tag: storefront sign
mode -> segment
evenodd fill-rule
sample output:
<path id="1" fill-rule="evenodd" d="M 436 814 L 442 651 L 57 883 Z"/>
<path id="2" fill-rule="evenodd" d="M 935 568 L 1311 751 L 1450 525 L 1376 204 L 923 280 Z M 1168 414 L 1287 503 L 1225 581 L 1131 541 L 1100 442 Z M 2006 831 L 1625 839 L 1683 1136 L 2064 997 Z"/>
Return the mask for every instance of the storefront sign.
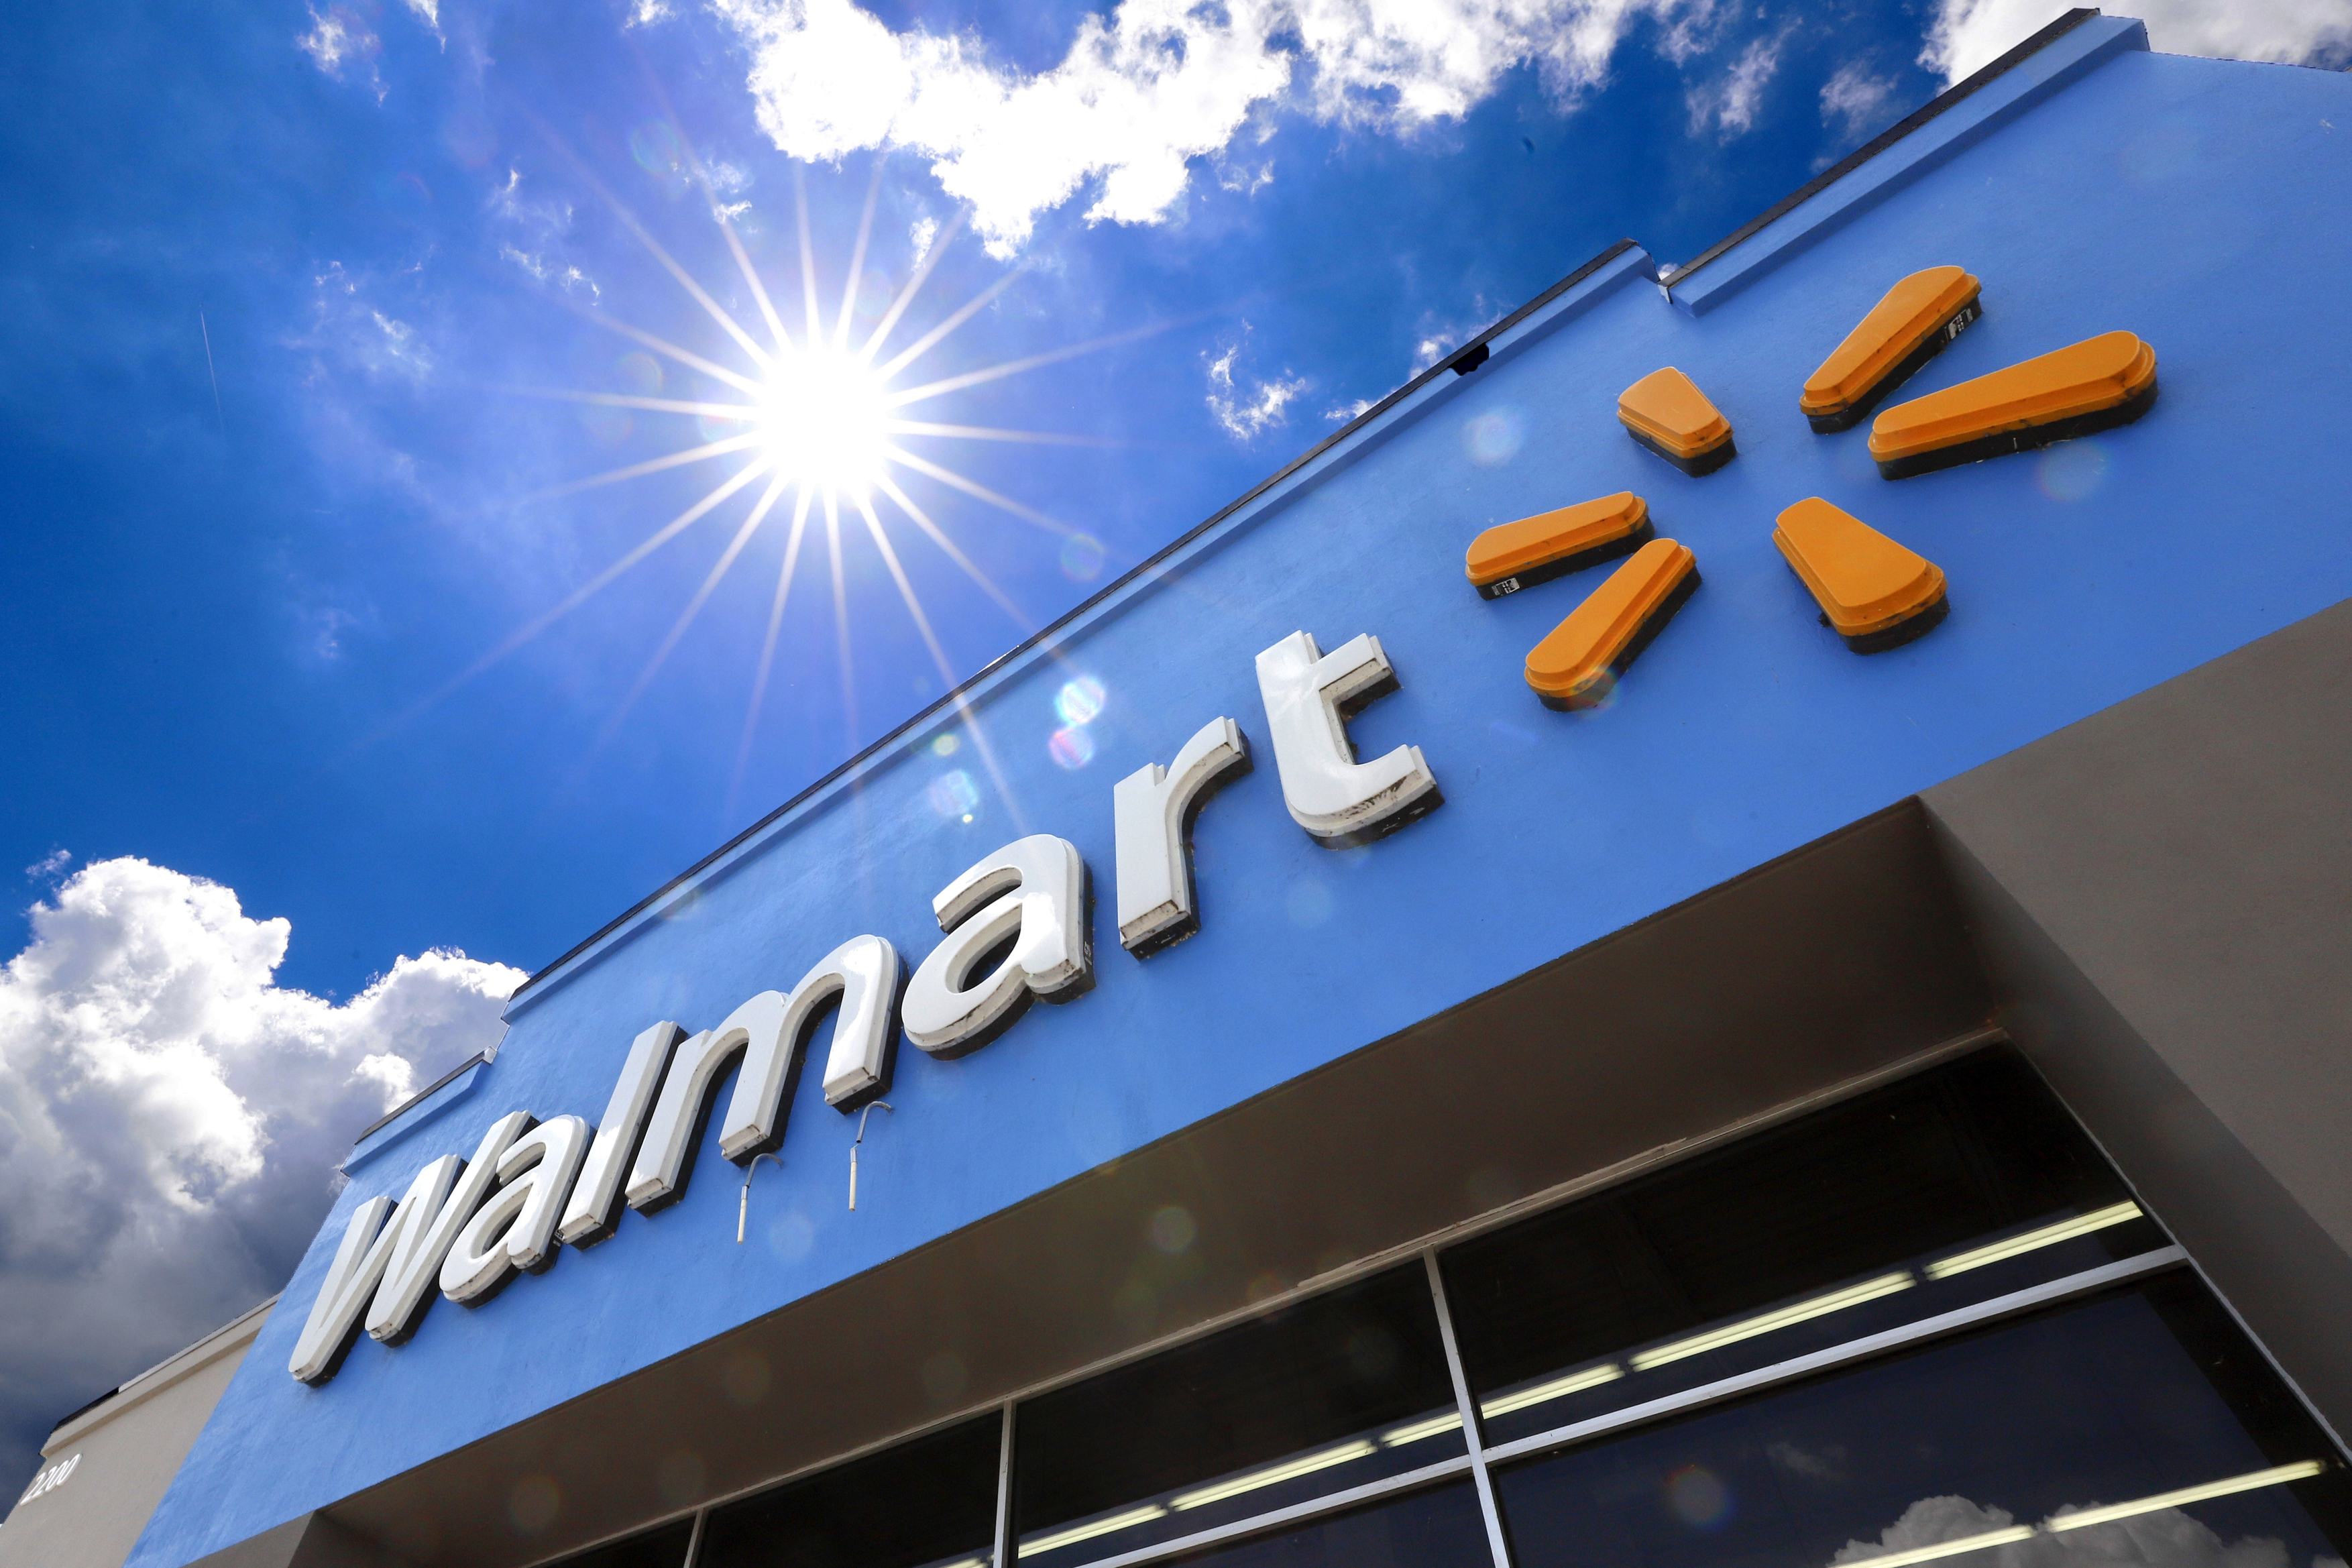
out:
<path id="1" fill-rule="evenodd" d="M 623 1205 L 649 1214 L 679 1200 L 706 1103 L 730 1065 L 741 1063 L 721 1123 L 720 1152 L 740 1164 L 776 1148 L 794 1060 L 819 1010 L 839 999 L 822 1086 L 828 1104 L 853 1110 L 886 1091 L 890 1043 L 899 1033 L 925 1053 L 950 1058 L 981 1048 L 1012 1025 L 1030 1000 L 1069 1001 L 1095 984 L 1087 866 L 1068 839 L 1037 833 L 1009 843 L 966 869 L 931 900 L 943 936 L 900 991 L 901 957 L 884 937 L 855 936 L 821 959 L 789 993 L 763 991 L 702 1032 L 659 1021 L 635 1037 L 600 1123 L 514 1111 L 492 1124 L 469 1159 L 446 1153 L 419 1171 L 403 1197 L 373 1196 L 353 1214 L 289 1363 L 293 1377 L 313 1384 L 331 1379 L 362 1327 L 376 1342 L 397 1345 L 415 1331 L 435 1290 L 461 1304 L 479 1305 L 521 1273 L 548 1268 L 561 1245 L 591 1246 L 613 1235 Z M 1302 630 L 1257 655 L 1256 671 L 1285 804 L 1294 820 L 1318 842 L 1339 847 L 1373 840 L 1434 809 L 1443 800 L 1421 749 L 1408 744 L 1360 763 L 1347 736 L 1347 714 L 1398 686 L 1393 668 L 1376 637 L 1360 635 L 1328 655 Z M 1113 787 L 1118 922 L 1121 944 L 1140 960 L 1199 927 L 1186 826 L 1215 787 L 1249 768 L 1248 742 L 1234 720 L 1221 716 L 1202 728 L 1166 767 L 1151 763 Z"/>
<path id="2" fill-rule="evenodd" d="M 822 1085 L 829 1105 L 853 1110 L 883 1094 L 895 1037 L 943 1058 L 976 1051 L 1013 1024 L 1030 1000 L 1069 1001 L 1094 985 L 1087 868 L 1069 840 L 1036 833 L 1008 843 L 966 869 L 931 900 L 943 935 L 900 991 L 901 959 L 887 938 L 854 936 L 820 960 L 790 992 L 762 991 L 698 1034 L 665 1020 L 636 1036 L 600 1123 L 512 1112 L 488 1130 L 470 1161 L 446 1154 L 421 1170 L 401 1200 L 374 1196 L 353 1215 L 289 1364 L 294 1377 L 313 1384 L 331 1377 L 360 1328 L 389 1345 L 413 1333 L 434 1292 L 478 1305 L 520 1273 L 545 1269 L 562 1245 L 590 1246 L 612 1235 L 622 1204 L 648 1215 L 680 1199 L 708 1099 L 730 1066 L 741 1062 L 719 1140 L 725 1157 L 745 1164 L 775 1149 L 798 1051 L 820 1009 L 839 1001 Z M 1465 558 L 1469 584 L 1486 600 L 1622 555 L 1625 561 L 1528 656 L 1526 679 L 1547 706 L 1575 710 L 1606 702 L 1624 670 L 1699 584 L 1691 549 L 1654 534 L 1645 501 L 1630 491 L 1486 531 Z M 1360 762 L 1347 733 L 1348 715 L 1398 685 L 1379 638 L 1360 634 L 1328 654 L 1298 630 L 1255 656 L 1257 679 L 1286 808 L 1302 829 L 1326 846 L 1363 844 L 1437 808 L 1444 797 L 1417 745 Z M 2155 353 L 2129 332 L 2112 332 L 1881 414 L 1871 444 L 1890 479 L 1973 458 L 2028 449 L 2135 419 L 2155 400 Z M 1167 766 L 1150 763 L 1113 787 L 1118 940 L 1139 960 L 1198 929 L 1186 826 L 1214 787 L 1249 768 L 1248 742 L 1234 720 L 1219 716 L 1194 733 Z M 1849 649 L 1869 655 L 1906 644 L 1943 622 L 1948 602 L 1939 567 L 1816 497 L 1782 510 L 1773 542 Z M 1820 432 L 1846 428 L 1981 314 L 1977 279 L 1947 266 L 1900 281 L 1815 375 L 1801 402 Z M 1731 426 L 1687 374 L 1666 366 L 1625 389 L 1619 416 L 1636 444 L 1695 478 L 1716 472 L 1738 456 Z M 1880 449 L 1893 430 L 1913 443 L 1891 459 Z"/>

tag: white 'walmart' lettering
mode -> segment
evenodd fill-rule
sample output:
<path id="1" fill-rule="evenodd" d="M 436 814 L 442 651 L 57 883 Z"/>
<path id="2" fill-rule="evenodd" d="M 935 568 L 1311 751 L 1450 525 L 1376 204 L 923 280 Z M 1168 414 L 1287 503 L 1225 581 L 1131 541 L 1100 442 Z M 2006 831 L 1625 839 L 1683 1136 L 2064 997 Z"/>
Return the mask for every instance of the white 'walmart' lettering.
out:
<path id="1" fill-rule="evenodd" d="M 817 1012 L 840 999 L 822 1086 L 828 1104 L 847 1112 L 887 1091 L 890 1045 L 899 1033 L 925 1052 L 946 1058 L 980 1048 L 1010 1026 L 1029 1000 L 1065 1001 L 1091 989 L 1093 968 L 1086 864 L 1069 840 L 1040 833 L 1012 842 L 968 868 L 931 900 L 943 935 L 898 996 L 901 959 L 885 938 L 856 936 L 822 958 L 789 993 L 762 992 L 701 1033 L 660 1021 L 635 1036 L 600 1122 L 510 1112 L 489 1127 L 470 1160 L 445 1154 L 420 1170 L 401 1199 L 370 1197 L 352 1216 L 289 1362 L 289 1373 L 308 1384 L 331 1379 L 362 1328 L 381 1343 L 398 1344 L 415 1332 L 436 1291 L 465 1305 L 480 1305 L 520 1273 L 545 1269 L 562 1245 L 590 1246 L 612 1235 L 623 1205 L 651 1214 L 682 1197 L 705 1108 L 729 1066 L 742 1061 L 721 1129 L 721 1153 L 740 1164 L 778 1146 L 793 1065 Z M 1311 835 L 1327 845 L 1363 842 L 1434 808 L 1442 797 L 1418 747 L 1405 745 L 1360 763 L 1347 735 L 1347 716 L 1397 683 L 1378 639 L 1359 635 L 1328 656 L 1302 630 L 1260 653 L 1255 667 L 1286 810 Z M 1139 960 L 1199 927 L 1187 826 L 1213 789 L 1248 768 L 1248 743 L 1235 721 L 1221 716 L 1192 735 L 1167 768 L 1152 762 L 1113 787 L 1119 940 Z M 985 975 L 975 972 L 998 949 L 1005 954 Z"/>

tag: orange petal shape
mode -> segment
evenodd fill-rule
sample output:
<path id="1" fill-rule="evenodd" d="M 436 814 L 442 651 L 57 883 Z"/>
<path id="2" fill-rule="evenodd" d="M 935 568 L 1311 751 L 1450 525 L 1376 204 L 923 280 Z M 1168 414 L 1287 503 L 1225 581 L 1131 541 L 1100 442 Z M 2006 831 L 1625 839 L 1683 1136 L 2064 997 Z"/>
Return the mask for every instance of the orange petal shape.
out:
<path id="1" fill-rule="evenodd" d="M 1799 404 L 1817 434 L 1850 428 L 1891 391 L 1924 365 L 1981 315 L 1979 280 L 1958 266 L 1941 266 L 1913 273 L 1893 287 L 1803 384 Z"/>
<path id="2" fill-rule="evenodd" d="M 1692 551 L 1677 542 L 1661 538 L 1643 545 L 1530 652 L 1526 662 L 1526 680 L 1548 706 L 1570 710 L 1591 708 L 1606 700 L 1619 679 L 1700 584 Z"/>
<path id="3" fill-rule="evenodd" d="M 1932 563 L 1821 498 L 1809 498 L 1781 511 L 1773 536 L 1774 543 L 1820 605 L 1829 625 L 1857 654 L 1883 651 L 1924 636 L 1944 618 L 1948 607 L 1944 573 Z"/>
<path id="4" fill-rule="evenodd" d="M 1645 500 L 1630 491 L 1610 496 L 1484 530 L 1469 546 L 1465 562 L 1466 575 L 1483 597 L 1496 598 L 1576 570 L 1631 552 L 1654 534 Z"/>
<path id="5" fill-rule="evenodd" d="M 1619 416 L 1635 440 L 1689 474 L 1699 475 L 1713 471 L 1735 457 L 1732 426 L 1687 375 L 1672 366 L 1650 374 L 1626 389 L 1619 399 Z"/>
<path id="6" fill-rule="evenodd" d="M 2156 352 L 2131 332 L 2115 331 L 1899 405 L 1877 416 L 1868 445 L 1884 478 L 1894 479 L 2039 447 L 2132 421 L 2152 405 L 2158 393 Z"/>

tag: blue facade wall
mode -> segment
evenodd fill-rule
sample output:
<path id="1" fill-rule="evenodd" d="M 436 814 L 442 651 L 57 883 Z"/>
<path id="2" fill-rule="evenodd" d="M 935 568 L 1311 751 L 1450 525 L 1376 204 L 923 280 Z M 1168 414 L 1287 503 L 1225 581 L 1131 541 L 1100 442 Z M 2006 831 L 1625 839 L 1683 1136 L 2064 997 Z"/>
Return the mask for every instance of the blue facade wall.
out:
<path id="1" fill-rule="evenodd" d="M 2352 595 L 2352 77 L 2148 54 L 2134 23 L 2100 19 L 2103 58 L 1971 142 L 1965 104 L 1943 117 L 1958 150 L 1697 315 L 1672 306 L 1630 251 L 1501 337 L 1483 369 L 1433 382 L 980 689 L 984 749 L 954 715 L 806 805 L 517 1001 L 509 1038 L 467 1097 L 354 1176 L 131 1561 L 173 1568 L 389 1477 L 909 1250 L 1395 1031 L 1901 799 Z M 1072 839 L 1094 873 L 1097 988 L 955 1062 L 907 1049 L 864 1150 L 859 1211 L 844 1206 L 850 1129 L 803 1076 L 781 1155 L 753 1187 L 750 1243 L 734 1243 L 739 1177 L 709 1135 L 686 1199 L 469 1310 L 441 1301 L 404 1347 L 362 1342 L 332 1382 L 310 1389 L 287 1375 L 288 1354 L 352 1210 L 515 1110 L 598 1118 L 632 1036 L 661 1017 L 698 1029 L 866 931 L 917 961 L 939 940 L 929 898 L 979 856 L 1027 831 Z M 1982 278 L 1986 317 L 1909 384 L 1913 396 L 2109 330 L 2133 330 L 2158 349 L 2163 395 L 2145 420 L 2091 440 L 1894 483 L 1877 478 L 1861 429 L 1815 437 L 1795 404 L 1802 380 L 1895 278 L 1950 261 Z M 1601 580 L 1591 572 L 1486 603 L 1463 580 L 1463 548 L 1486 525 L 1627 488 L 1648 498 L 1661 532 L 1693 546 L 1705 584 L 1601 711 L 1572 716 L 1540 708 L 1520 676 L 1526 651 Z M 1285 813 L 1254 678 L 1254 655 L 1299 628 L 1330 649 L 1361 631 L 1381 637 L 1402 684 L 1351 726 L 1361 756 L 1419 744 L 1446 797 L 1435 814 L 1372 846 L 1334 853 L 1311 842 Z M 1140 963 L 1116 945 L 1111 784 L 1222 714 L 1240 721 L 1259 765 L 1207 805 L 1197 834 L 1202 934 Z M 1769 541 L 1780 509 L 1820 494 L 1937 561 L 1950 578 L 1950 621 L 1912 647 L 1864 659 L 1842 647 Z M 1614 417 L 1618 391 L 1664 363 L 1686 370 L 1734 422 L 1740 457 L 1693 480 L 1633 446 Z M 1083 675 L 1106 692 L 1090 764 L 1066 770 L 1048 754 L 1057 689 Z M 978 795 L 970 823 L 940 809 L 959 770 Z"/>

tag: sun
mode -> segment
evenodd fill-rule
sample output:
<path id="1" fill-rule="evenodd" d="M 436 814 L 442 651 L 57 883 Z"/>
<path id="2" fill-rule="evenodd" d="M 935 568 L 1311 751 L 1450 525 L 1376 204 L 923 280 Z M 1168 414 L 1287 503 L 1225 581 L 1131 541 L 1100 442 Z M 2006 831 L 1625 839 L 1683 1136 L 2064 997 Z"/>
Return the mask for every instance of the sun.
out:
<path id="1" fill-rule="evenodd" d="M 599 305 L 567 304 L 587 321 L 626 339 L 667 367 L 628 392 L 523 387 L 523 395 L 685 420 L 691 436 L 672 450 L 537 493 L 535 502 L 707 463 L 730 470 L 706 492 L 380 729 L 380 739 L 528 644 L 719 509 L 746 508 L 702 580 L 600 728 L 595 746 L 608 744 L 763 527 L 782 533 L 781 560 L 751 678 L 725 808 L 733 817 L 788 615 L 828 612 L 817 599 L 828 584 L 845 725 L 853 747 L 861 742 L 853 665 L 857 641 L 915 633 L 988 770 L 1003 789 L 992 748 L 908 567 L 907 548 L 932 550 L 1023 630 L 1034 631 L 1034 618 L 985 573 L 954 536 L 973 525 L 934 518 L 908 484 L 917 479 L 1045 533 L 1073 581 L 1090 581 L 1105 565 L 1105 547 L 1088 533 L 961 473 L 935 447 L 941 441 L 1091 447 L 1124 446 L 1118 438 L 969 425 L 939 417 L 955 394 L 1168 330 L 1165 320 L 999 363 L 949 372 L 922 363 L 1026 273 L 1016 265 L 904 343 L 894 342 L 924 286 L 968 220 L 965 208 L 924 235 L 908 277 L 868 328 L 860 303 L 883 169 L 877 159 L 856 233 L 831 298 L 822 282 L 804 190 L 794 178 L 799 256 L 776 258 L 798 289 L 772 293 L 711 181 L 680 132 L 677 168 L 698 184 L 751 310 L 725 306 L 574 156 L 573 167 L 708 318 L 688 342 L 674 342 L 632 324 Z M 849 552 L 866 550 L 883 568 L 899 601 L 899 627 L 880 605 L 852 602 Z M 804 564 L 824 583 L 794 593 Z"/>
<path id="2" fill-rule="evenodd" d="M 893 412 L 883 377 L 855 353 L 821 343 L 774 353 L 743 419 L 748 432 L 757 436 L 753 448 L 766 458 L 770 472 L 783 481 L 827 495 L 855 499 L 869 496 L 886 475 L 890 459 Z"/>

